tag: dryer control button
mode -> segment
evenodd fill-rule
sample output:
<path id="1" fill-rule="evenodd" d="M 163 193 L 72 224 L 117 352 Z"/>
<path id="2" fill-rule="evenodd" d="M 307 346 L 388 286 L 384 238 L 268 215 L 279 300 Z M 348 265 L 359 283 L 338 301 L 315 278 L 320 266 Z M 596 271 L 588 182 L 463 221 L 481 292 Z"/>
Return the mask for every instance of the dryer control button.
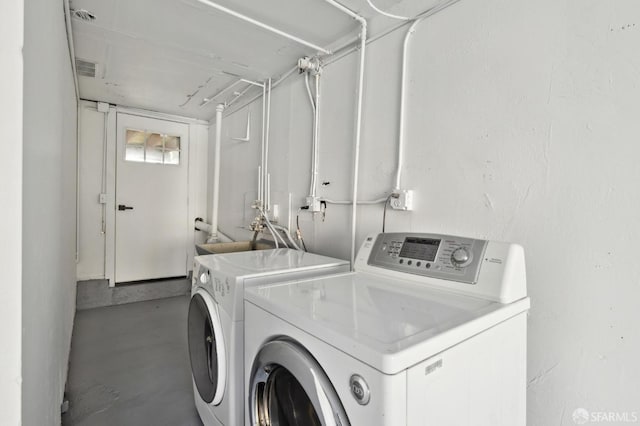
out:
<path id="1" fill-rule="evenodd" d="M 462 267 L 466 266 L 471 263 L 472 257 L 471 253 L 469 253 L 467 249 L 463 247 L 459 247 L 453 251 L 451 257 L 451 262 L 455 265 L 453 266 Z"/>
<path id="2" fill-rule="evenodd" d="M 368 385 L 364 379 L 359 375 L 355 374 L 350 377 L 350 388 L 352 395 L 360 405 L 367 405 L 370 400 L 370 390 Z"/>

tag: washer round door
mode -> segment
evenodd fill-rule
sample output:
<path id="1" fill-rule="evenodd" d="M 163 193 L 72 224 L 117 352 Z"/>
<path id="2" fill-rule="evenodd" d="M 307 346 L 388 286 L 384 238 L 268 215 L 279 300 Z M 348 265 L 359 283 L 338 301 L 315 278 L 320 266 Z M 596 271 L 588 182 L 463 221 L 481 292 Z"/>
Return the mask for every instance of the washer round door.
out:
<path id="1" fill-rule="evenodd" d="M 207 403 L 216 405 L 220 403 L 224 394 L 226 378 L 226 358 L 221 324 L 216 303 L 212 297 L 204 289 L 198 289 L 192 296 L 190 303 L 188 317 L 188 342 L 192 376 L 201 399 Z"/>
<path id="2" fill-rule="evenodd" d="M 279 338 L 263 345 L 254 360 L 251 373 L 249 400 L 249 408 L 250 424 L 264 426 L 349 426 L 350 424 L 343 406 L 332 384 L 316 360 L 299 343 L 287 338 Z"/>

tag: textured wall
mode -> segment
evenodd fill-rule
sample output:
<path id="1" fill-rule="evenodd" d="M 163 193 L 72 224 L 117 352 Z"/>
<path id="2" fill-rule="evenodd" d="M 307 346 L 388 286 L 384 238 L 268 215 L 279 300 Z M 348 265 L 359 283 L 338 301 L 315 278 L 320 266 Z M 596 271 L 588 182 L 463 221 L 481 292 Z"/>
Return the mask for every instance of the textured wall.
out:
<path id="1" fill-rule="evenodd" d="M 102 191 L 102 174 L 104 158 L 104 130 L 105 114 L 97 111 L 95 102 L 81 101 L 78 109 L 80 126 L 79 163 L 79 209 L 78 213 L 79 229 L 79 248 L 77 270 L 77 280 L 84 280 L 105 278 L 105 236 L 102 232 L 104 219 L 106 224 L 106 217 L 103 218 L 103 205 L 99 203 L 99 195 Z M 112 139 L 115 129 L 109 129 L 109 134 Z"/>
<path id="2" fill-rule="evenodd" d="M 2 401 L 2 423 L 11 426 L 21 425 L 21 327 L 22 237 L 21 233 L 22 213 L 22 154 L 23 140 L 22 136 L 23 70 L 22 50 L 23 46 L 23 18 L 24 6 L 23 1 L 0 2 L 0 56 L 2 64 L 2 77 L 0 81 L 0 127 L 3 131 L 3 137 L 0 143 L 3 154 L 3 164 L 0 168 L 0 219 L 0 234 L 2 241 L 0 245 L 0 269 L 2 273 L 0 284 L 0 338 L 4 348 L 0 351 L 0 401 Z"/>
<path id="3" fill-rule="evenodd" d="M 533 305 L 529 318 L 528 425 L 573 424 L 572 413 L 579 407 L 591 412 L 640 413 L 640 370 L 634 366 L 640 355 L 637 301 L 640 296 L 640 266 L 634 258 L 640 232 L 640 201 L 637 188 L 640 178 L 638 138 L 640 127 L 638 114 L 640 56 L 636 55 L 640 39 L 640 5 L 633 1 L 564 0 L 560 1 L 489 0 L 481 2 L 465 1 L 422 23 L 414 37 L 410 62 L 406 162 L 401 186 L 415 190 L 416 208 L 410 213 L 390 212 L 386 229 L 451 233 L 522 243 L 527 252 L 529 292 Z M 368 51 L 360 189 L 361 198 L 373 198 L 392 188 L 395 169 L 400 54 L 403 30 L 373 43 Z M 318 192 L 334 199 L 350 199 L 356 56 L 351 55 L 326 68 L 323 83 L 320 181 L 332 182 Z M 300 205 L 308 189 L 310 153 L 310 111 L 301 77 L 294 77 L 274 92 L 271 171 L 275 190 L 293 192 L 293 206 Z M 224 141 L 221 228 L 238 239 L 245 235 L 240 228 L 245 192 L 255 191 L 259 148 L 259 122 L 260 102 L 253 104 L 255 135 L 250 145 Z M 303 226 L 308 243 L 315 251 L 344 258 L 349 256 L 350 207 L 330 206 L 325 221 L 304 219 Z M 382 207 L 359 207 L 358 244 L 365 234 L 381 230 Z M 242 110 L 225 120 L 225 135 L 240 130 L 247 113 Z"/>
<path id="4" fill-rule="evenodd" d="M 66 377 L 72 327 L 75 309 L 76 193 L 76 99 L 66 36 L 62 1 L 33 0 L 25 3 L 24 92 L 24 107 L 23 232 L 22 330 L 23 346 L 22 362 L 23 384 L 22 425 L 51 425 L 60 423 L 60 408 Z"/>

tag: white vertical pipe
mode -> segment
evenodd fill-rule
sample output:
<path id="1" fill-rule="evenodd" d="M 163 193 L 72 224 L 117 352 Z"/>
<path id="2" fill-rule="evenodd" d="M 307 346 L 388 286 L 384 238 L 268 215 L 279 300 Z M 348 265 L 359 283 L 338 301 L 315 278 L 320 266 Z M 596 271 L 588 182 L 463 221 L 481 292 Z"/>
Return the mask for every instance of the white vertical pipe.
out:
<path id="1" fill-rule="evenodd" d="M 261 142 L 261 157 L 259 171 L 261 175 L 261 179 L 262 183 L 261 188 L 259 188 L 259 195 L 258 199 L 260 202 L 260 208 L 264 208 L 265 184 L 265 134 L 266 136 L 265 128 L 266 106 L 266 92 L 267 88 L 265 83 L 263 86 L 262 109 L 262 124 L 261 131 L 262 129 Z"/>
<path id="2" fill-rule="evenodd" d="M 271 186 L 270 173 L 268 173 L 266 177 L 266 199 L 265 204 L 267 208 L 266 212 L 270 206 L 271 200 Z"/>
<path id="3" fill-rule="evenodd" d="M 213 189 L 212 200 L 211 229 L 210 239 L 217 238 L 218 226 L 219 194 L 219 185 L 221 161 L 220 160 L 221 151 L 222 125 L 222 114 L 225 108 L 223 104 L 219 104 L 216 108 L 216 130 L 215 134 L 214 157 Z"/>
<path id="4" fill-rule="evenodd" d="M 102 154 L 103 156 L 102 160 L 101 183 L 101 194 L 107 194 L 107 147 L 108 125 L 108 110 L 103 113 L 103 139 Z M 101 215 L 102 219 L 101 234 L 104 235 L 106 234 L 106 216 L 107 212 L 106 203 L 102 203 Z M 106 261 L 106 255 L 105 257 L 105 263 Z M 106 265 L 104 270 L 106 271 Z M 106 238 L 104 241 L 106 242 Z"/>
<path id="5" fill-rule="evenodd" d="M 263 172 L 267 183 L 266 187 L 265 202 L 265 212 L 268 212 L 270 208 L 270 195 L 269 174 L 268 170 L 269 150 L 269 143 L 270 121 L 271 97 L 271 79 L 269 78 L 266 85 L 267 86 L 266 107 L 266 121 L 265 140 L 264 157 L 265 155 L 264 163 L 264 167 Z"/>
<path id="6" fill-rule="evenodd" d="M 258 201 L 260 202 L 263 200 L 261 199 L 263 192 L 263 181 L 262 166 L 258 166 Z"/>
<path id="7" fill-rule="evenodd" d="M 398 143 L 397 162 L 395 184 L 394 190 L 400 190 L 401 179 L 404 157 L 405 132 L 406 99 L 408 64 L 408 50 L 411 37 L 415 32 L 417 24 L 426 18 L 425 16 L 415 20 L 409 28 L 404 38 L 403 46 L 401 79 L 400 98 L 399 126 L 398 133 Z"/>
<path id="8" fill-rule="evenodd" d="M 315 101 L 313 102 L 314 108 L 313 106 L 314 113 L 312 151 L 312 170 L 310 194 L 314 198 L 316 197 L 317 189 L 318 163 L 319 141 L 320 101 L 320 75 L 319 73 L 315 75 Z"/>
<path id="9" fill-rule="evenodd" d="M 358 100 L 356 124 L 356 132 L 354 152 L 353 190 L 352 197 L 352 227 L 351 258 L 351 269 L 353 270 L 355 263 L 357 213 L 358 185 L 359 161 L 362 120 L 362 111 L 364 84 L 365 56 L 367 29 L 366 21 L 363 21 L 361 32 L 361 45 L 358 84 Z"/>
<path id="10" fill-rule="evenodd" d="M 312 140 L 311 163 L 311 170 L 309 192 L 308 191 L 309 196 L 314 196 L 314 189 L 315 185 L 314 178 L 314 168 L 315 160 L 314 156 L 316 139 L 315 138 L 315 130 L 316 108 L 314 97 L 312 93 L 311 88 L 309 82 L 309 72 L 305 72 L 305 85 L 313 115 L 312 120 Z"/>
<path id="11" fill-rule="evenodd" d="M 358 181 L 359 165 L 359 160 L 361 136 L 363 95 L 364 85 L 365 58 L 367 31 L 367 20 L 334 0 L 324 0 L 359 22 L 361 26 L 360 39 L 360 54 L 357 97 L 356 132 L 354 144 L 353 186 L 352 203 L 351 236 L 351 268 L 353 269 L 355 262 L 356 236 L 357 214 Z"/>

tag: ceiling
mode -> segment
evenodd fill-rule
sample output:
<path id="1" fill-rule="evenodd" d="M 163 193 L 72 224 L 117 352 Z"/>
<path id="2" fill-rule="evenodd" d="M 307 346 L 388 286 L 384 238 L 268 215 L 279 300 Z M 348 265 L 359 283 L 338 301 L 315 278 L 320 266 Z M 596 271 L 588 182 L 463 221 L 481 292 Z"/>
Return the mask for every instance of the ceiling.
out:
<path id="1" fill-rule="evenodd" d="M 70 0 L 70 8 L 77 11 L 86 10 L 96 17 L 93 21 L 85 21 L 72 14 L 72 26 L 76 59 L 95 64 L 95 77 L 79 75 L 80 98 L 208 120 L 214 116 L 216 104 L 232 99 L 245 89 L 259 93 L 260 89 L 242 81 L 210 102 L 205 101 L 241 78 L 258 81 L 271 77 L 276 78 L 292 68 L 300 57 L 316 54 L 315 50 L 224 13 L 196 0 Z M 358 34 L 359 27 L 355 21 L 322 0 L 212 0 L 221 5 L 322 47 L 331 48 Z M 439 0 L 373 0 L 380 9 L 411 16 L 434 6 Z M 364 0 L 343 0 L 342 4 L 370 19 L 375 17 L 389 26 L 399 22 L 378 15 Z"/>

